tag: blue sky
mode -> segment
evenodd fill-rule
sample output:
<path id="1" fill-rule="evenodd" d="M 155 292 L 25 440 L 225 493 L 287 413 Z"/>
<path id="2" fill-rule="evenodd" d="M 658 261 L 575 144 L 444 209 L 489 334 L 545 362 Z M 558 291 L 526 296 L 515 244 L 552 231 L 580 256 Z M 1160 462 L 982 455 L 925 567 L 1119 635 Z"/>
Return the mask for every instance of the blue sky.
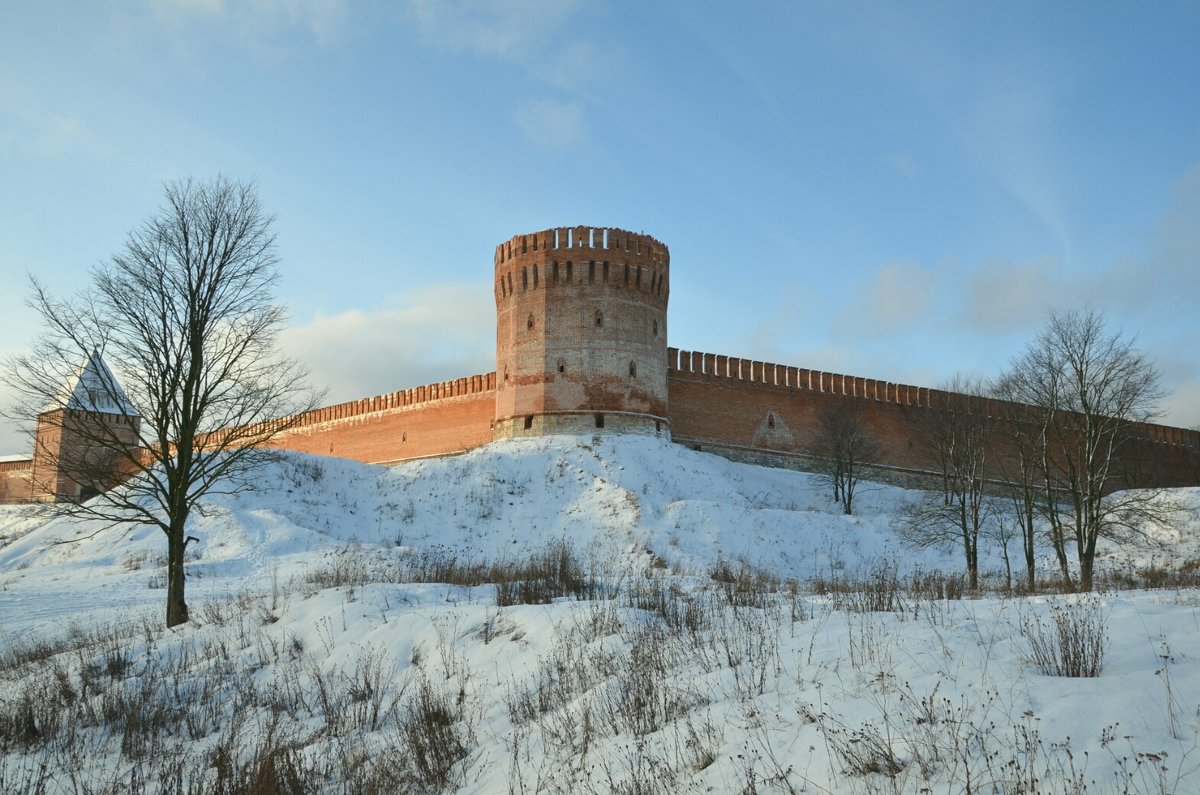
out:
<path id="1" fill-rule="evenodd" d="M 1200 3 L 996 3 L 604 2 L 600 0 L 414 0 L 407 2 L 177 0 L 113 3 L 9 3 L 0 8 L 0 354 L 22 351 L 32 339 L 24 275 L 33 271 L 65 294 L 85 286 L 88 268 L 118 251 L 127 232 L 159 207 L 163 182 L 181 176 L 256 179 L 263 202 L 276 215 L 282 276 L 278 292 L 292 314 L 284 342 L 338 401 L 494 368 L 493 248 L 511 235 L 562 225 L 614 226 L 653 234 L 672 251 L 669 342 L 677 346 L 932 386 L 957 373 L 994 375 L 1033 337 L 1050 308 L 1095 307 L 1156 359 L 1169 391 L 1164 422 L 1200 426 L 1200 323 Z M 20 451 L 24 443 L 0 426 L 0 453 Z"/>

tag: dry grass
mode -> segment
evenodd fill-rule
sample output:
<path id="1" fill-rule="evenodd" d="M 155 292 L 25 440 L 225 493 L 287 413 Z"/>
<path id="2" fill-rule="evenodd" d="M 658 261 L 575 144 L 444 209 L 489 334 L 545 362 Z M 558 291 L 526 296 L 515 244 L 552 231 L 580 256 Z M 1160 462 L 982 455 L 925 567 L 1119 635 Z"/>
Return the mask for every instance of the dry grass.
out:
<path id="1" fill-rule="evenodd" d="M 561 541 L 521 561 L 465 561 L 446 551 L 345 549 L 309 572 L 299 590 L 362 589 L 375 582 L 442 582 L 459 587 L 495 586 L 496 599 L 481 627 L 446 633 L 439 647 L 427 647 L 401 662 L 367 646 L 333 667 L 325 662 L 335 643 L 313 649 L 277 629 L 287 611 L 287 584 L 202 605 L 189 632 L 169 634 L 142 622 L 71 629 L 58 638 L 29 635 L 10 641 L 0 653 L 0 791 L 243 793 L 310 792 L 443 792 L 477 782 L 479 697 L 457 643 L 497 641 L 512 631 L 513 606 L 566 598 L 578 601 L 531 675 L 515 680 L 503 694 L 510 791 L 661 792 L 685 790 L 712 765 L 736 757 L 737 791 L 802 791 L 805 782 L 765 732 L 733 756 L 714 711 L 718 704 L 738 704 L 745 727 L 764 726 L 762 708 L 791 682 L 828 675 L 781 653 L 781 635 L 845 614 L 851 637 L 846 672 L 870 677 L 879 719 L 851 725 L 825 704 L 796 704 L 797 715 L 817 728 L 847 790 L 867 792 L 918 789 L 958 792 L 986 781 L 1000 792 L 1034 792 L 1048 780 L 1063 791 L 1085 792 L 1067 745 L 1042 742 L 1035 725 L 1001 720 L 989 699 L 952 702 L 884 677 L 891 643 L 883 628 L 923 617 L 939 622 L 963 593 L 961 576 L 925 571 L 902 577 L 891 563 L 809 582 L 786 581 L 740 561 L 720 561 L 703 577 L 683 577 L 652 566 L 625 580 L 596 572 Z M 1097 676 L 1103 668 L 1105 617 L 1094 601 L 1075 599 L 1055 602 L 1046 615 L 1028 613 L 1021 625 L 1033 663 L 1050 676 Z M 1131 753 L 1121 783 L 1127 792 L 1156 792 L 1142 757 Z M 531 770 L 530 747 L 545 761 Z"/>

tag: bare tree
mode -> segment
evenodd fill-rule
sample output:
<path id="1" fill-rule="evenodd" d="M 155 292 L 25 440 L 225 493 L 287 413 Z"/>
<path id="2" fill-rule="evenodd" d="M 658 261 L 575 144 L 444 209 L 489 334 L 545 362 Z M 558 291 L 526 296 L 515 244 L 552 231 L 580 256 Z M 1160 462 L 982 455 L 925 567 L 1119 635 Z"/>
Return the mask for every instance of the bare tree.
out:
<path id="1" fill-rule="evenodd" d="M 1074 586 L 1066 569 L 1066 544 L 1073 540 L 1079 571 L 1078 589 L 1089 591 L 1093 588 L 1094 564 L 1098 539 L 1138 527 L 1145 520 L 1161 520 L 1170 509 L 1154 490 L 1118 491 L 1137 484 L 1127 478 L 1134 465 L 1131 445 L 1135 423 L 1151 421 L 1158 415 L 1157 405 L 1163 394 L 1157 368 L 1133 347 L 1133 340 L 1107 330 L 1103 317 L 1093 310 L 1052 314 L 1045 328 L 1010 367 L 1003 379 L 1009 396 L 1036 409 L 1038 460 L 1042 482 L 1042 504 L 1067 585 Z"/>
<path id="2" fill-rule="evenodd" d="M 306 387 L 307 374 L 297 363 L 278 356 L 275 342 L 286 316 L 271 294 L 277 277 L 273 219 L 263 211 L 254 187 L 219 177 L 207 182 L 179 181 L 165 185 L 165 205 L 129 236 L 122 251 L 92 270 L 90 286 L 74 299 L 55 298 L 34 278 L 29 303 L 47 326 L 29 354 L 6 361 L 5 379 L 22 397 L 15 415 L 36 429 L 35 472 L 39 461 L 74 483 L 79 500 L 59 505 L 68 515 L 102 520 L 103 528 L 130 521 L 158 526 L 166 536 L 168 569 L 166 622 L 169 627 L 188 621 L 184 565 L 187 520 L 205 495 L 247 488 L 251 472 L 262 463 L 262 446 L 288 427 L 297 414 L 314 406 L 319 396 Z"/>
<path id="3" fill-rule="evenodd" d="M 992 385 L 991 392 L 998 399 L 993 428 L 998 442 L 995 470 L 1009 499 L 1012 523 L 1021 537 L 1026 588 L 1031 591 L 1036 588 L 1036 556 L 1039 519 L 1043 514 L 1042 440 L 1046 437 L 1048 416 L 1016 401 L 1017 388 L 1006 375 Z M 1060 533 L 1054 536 L 1058 542 L 1053 544 L 1063 578 L 1069 579 L 1069 569 Z M 1007 526 L 1009 517 L 997 517 Z"/>
<path id="4" fill-rule="evenodd" d="M 963 553 L 969 588 L 973 591 L 978 588 L 978 565 L 979 542 L 989 518 L 991 504 L 986 495 L 990 424 L 982 384 L 956 376 L 943 387 L 943 404 L 927 412 L 922 418 L 922 435 L 939 467 L 942 484 L 941 494 L 931 493 L 926 499 L 906 510 L 900 533 L 908 540 L 920 546 L 939 544 L 956 544 Z"/>
<path id="5" fill-rule="evenodd" d="M 854 497 L 863 476 L 878 459 L 878 446 L 866 427 L 860 402 L 851 398 L 844 398 L 833 402 L 821 411 L 813 441 L 813 451 L 820 457 L 819 470 L 832 487 L 833 499 L 841 504 L 845 514 L 852 514 Z"/>

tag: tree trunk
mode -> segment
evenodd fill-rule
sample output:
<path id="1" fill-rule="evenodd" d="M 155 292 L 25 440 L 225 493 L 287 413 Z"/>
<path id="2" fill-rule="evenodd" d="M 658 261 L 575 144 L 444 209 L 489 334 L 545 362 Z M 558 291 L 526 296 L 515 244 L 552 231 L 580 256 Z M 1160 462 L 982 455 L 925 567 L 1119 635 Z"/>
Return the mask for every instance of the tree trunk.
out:
<path id="1" fill-rule="evenodd" d="M 968 588 L 971 593 L 978 592 L 978 552 L 977 541 L 973 539 L 968 539 L 966 547 L 966 564 L 968 576 Z"/>
<path id="2" fill-rule="evenodd" d="M 1035 553 L 1036 529 L 1034 508 L 1031 500 L 1027 498 L 1025 504 L 1025 514 L 1023 518 L 1023 543 L 1027 585 L 1028 591 L 1032 593 L 1036 589 Z"/>
<path id="3" fill-rule="evenodd" d="M 1013 588 L 1012 565 L 1009 552 L 1008 540 L 1007 535 L 1001 544 L 1002 558 L 1005 566 L 1006 584 L 1006 593 L 1012 594 Z"/>
<path id="4" fill-rule="evenodd" d="M 166 624 L 168 628 L 187 622 L 189 618 L 188 610 L 185 600 L 185 582 L 184 555 L 186 544 L 184 529 L 185 520 L 174 521 L 168 533 L 168 568 Z"/>
<path id="5" fill-rule="evenodd" d="M 1051 541 L 1060 569 L 1063 582 L 1067 590 L 1074 591 L 1074 584 L 1070 575 L 1069 563 L 1065 548 L 1065 540 L 1062 524 L 1056 518 L 1051 517 Z"/>
<path id="6" fill-rule="evenodd" d="M 1080 567 L 1079 592 L 1092 592 L 1094 583 L 1094 567 L 1097 539 L 1094 535 L 1087 539 L 1085 544 L 1080 549 Z"/>

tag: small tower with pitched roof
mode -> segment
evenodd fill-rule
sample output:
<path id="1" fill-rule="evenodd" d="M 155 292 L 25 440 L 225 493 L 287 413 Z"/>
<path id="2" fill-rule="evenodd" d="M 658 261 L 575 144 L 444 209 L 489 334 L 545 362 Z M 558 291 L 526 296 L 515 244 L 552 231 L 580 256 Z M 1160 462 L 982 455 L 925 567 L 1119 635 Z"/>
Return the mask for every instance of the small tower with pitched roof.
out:
<path id="1" fill-rule="evenodd" d="M 140 417 L 99 352 L 94 350 L 88 358 L 38 418 L 35 440 L 31 480 L 33 499 L 45 501 L 84 501 L 120 482 L 124 459 L 117 451 L 122 447 L 131 448 L 136 442 L 140 425 Z"/>

